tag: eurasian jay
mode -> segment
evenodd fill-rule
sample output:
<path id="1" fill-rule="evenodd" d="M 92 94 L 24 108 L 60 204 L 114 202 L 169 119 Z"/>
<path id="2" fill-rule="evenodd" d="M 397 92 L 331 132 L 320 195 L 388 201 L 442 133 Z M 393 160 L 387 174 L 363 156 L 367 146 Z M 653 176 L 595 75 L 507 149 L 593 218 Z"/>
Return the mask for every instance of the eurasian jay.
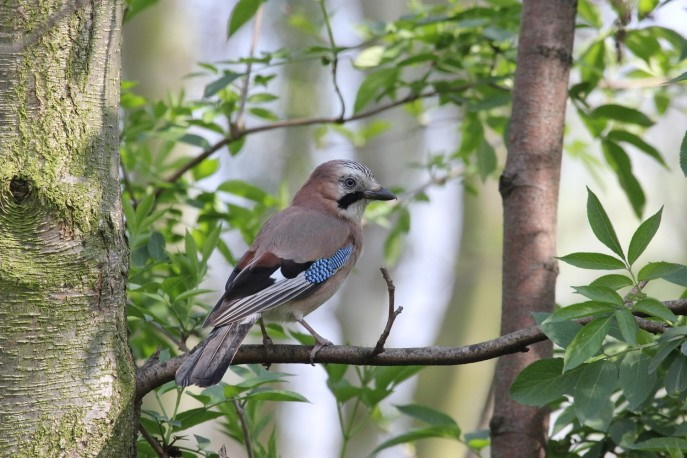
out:
<path id="1" fill-rule="evenodd" d="M 227 281 L 224 294 L 206 319 L 205 326 L 212 325 L 214 329 L 192 352 L 176 373 L 176 383 L 181 386 L 196 385 L 204 387 L 219 383 L 248 332 L 256 321 L 264 317 L 270 320 L 299 322 L 313 335 L 317 343 L 311 354 L 311 360 L 319 349 L 331 343 L 319 335 L 304 321 L 304 317 L 328 300 L 338 289 L 355 264 L 363 248 L 363 232 L 361 221 L 365 207 L 372 200 L 391 200 L 397 197 L 378 184 L 370 170 L 360 163 L 346 160 L 334 160 L 319 165 L 296 194 L 290 206 L 269 218 L 259 232 L 253 243 L 237 264 Z"/>

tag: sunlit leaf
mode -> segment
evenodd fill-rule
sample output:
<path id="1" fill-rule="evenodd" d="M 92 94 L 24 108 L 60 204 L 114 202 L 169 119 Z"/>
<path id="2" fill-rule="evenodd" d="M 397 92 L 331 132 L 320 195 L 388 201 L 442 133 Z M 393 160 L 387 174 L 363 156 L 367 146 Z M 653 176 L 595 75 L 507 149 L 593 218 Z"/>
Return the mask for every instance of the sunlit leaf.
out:
<path id="1" fill-rule="evenodd" d="M 663 206 L 658 212 L 650 217 L 640 225 L 633 235 L 628 250 L 628 261 L 631 266 L 644 251 L 656 233 L 660 225 L 661 221 Z"/>

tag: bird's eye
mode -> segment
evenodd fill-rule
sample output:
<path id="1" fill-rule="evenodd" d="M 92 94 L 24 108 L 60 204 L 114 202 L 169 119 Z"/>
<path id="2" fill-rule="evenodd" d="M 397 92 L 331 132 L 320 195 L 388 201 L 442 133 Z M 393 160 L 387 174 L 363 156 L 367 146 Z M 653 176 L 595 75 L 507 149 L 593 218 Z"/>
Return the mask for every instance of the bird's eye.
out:
<path id="1" fill-rule="evenodd" d="M 355 179 L 349 177 L 344 180 L 344 183 L 345 187 L 349 188 L 353 188 L 356 186 L 356 182 Z"/>

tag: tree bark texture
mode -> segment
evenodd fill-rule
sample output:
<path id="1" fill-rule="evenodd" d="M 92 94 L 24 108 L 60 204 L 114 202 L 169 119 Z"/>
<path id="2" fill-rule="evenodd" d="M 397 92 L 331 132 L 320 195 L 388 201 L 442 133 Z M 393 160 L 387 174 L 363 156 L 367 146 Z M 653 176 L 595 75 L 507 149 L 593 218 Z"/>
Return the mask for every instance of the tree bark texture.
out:
<path id="1" fill-rule="evenodd" d="M 123 457 L 131 455 L 136 434 L 134 365 L 127 342 L 125 291 L 128 262 L 118 183 L 118 122 L 120 51 L 122 5 L 120 0 L 11 0 L 0 4 L 0 243 L 0 455 L 16 457 Z"/>
<path id="2" fill-rule="evenodd" d="M 576 8 L 576 0 L 524 0 L 514 85 L 512 115 L 509 130 L 506 166 L 500 181 L 504 210 L 503 286 L 501 333 L 505 334 L 533 325 L 532 312 L 550 312 L 555 300 L 555 283 L 558 269 L 555 261 L 557 206 L 569 72 L 571 66 Z M 538 359 L 551 356 L 552 349 L 550 341 L 531 346 L 529 352 L 501 357 L 497 363 L 495 379 L 495 407 L 491 423 L 492 457 L 544 457 L 549 411 L 518 404 L 509 398 L 509 389 L 514 379 L 523 368 Z"/>

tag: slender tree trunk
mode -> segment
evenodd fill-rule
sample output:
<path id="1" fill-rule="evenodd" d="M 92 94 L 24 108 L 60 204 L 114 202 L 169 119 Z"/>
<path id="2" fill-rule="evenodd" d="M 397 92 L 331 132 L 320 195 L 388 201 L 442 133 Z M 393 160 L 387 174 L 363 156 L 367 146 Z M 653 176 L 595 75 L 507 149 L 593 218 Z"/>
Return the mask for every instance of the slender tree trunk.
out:
<path id="1" fill-rule="evenodd" d="M 515 78 L 512 115 L 509 131 L 507 161 L 500 183 L 504 209 L 503 288 L 501 330 L 503 334 L 534 324 L 530 312 L 552 310 L 557 272 L 555 239 L 560 171 L 569 71 L 571 65 L 576 7 L 576 0 L 524 0 Z M 526 366 L 534 361 L 551 355 L 551 344 L 547 342 L 530 347 L 529 352 L 499 358 L 495 379 L 495 410 L 491 421 L 492 457 L 544 457 L 549 411 L 521 405 L 509 399 L 508 392 L 514 378 Z"/>
<path id="2" fill-rule="evenodd" d="M 13 0 L 0 4 L 2 31 L 0 38 L 0 455 L 18 457 L 125 457 L 132 454 L 136 428 L 134 401 L 134 367 L 127 341 L 125 314 L 125 287 L 128 259 L 119 195 L 118 172 L 118 125 L 121 0 Z"/>

